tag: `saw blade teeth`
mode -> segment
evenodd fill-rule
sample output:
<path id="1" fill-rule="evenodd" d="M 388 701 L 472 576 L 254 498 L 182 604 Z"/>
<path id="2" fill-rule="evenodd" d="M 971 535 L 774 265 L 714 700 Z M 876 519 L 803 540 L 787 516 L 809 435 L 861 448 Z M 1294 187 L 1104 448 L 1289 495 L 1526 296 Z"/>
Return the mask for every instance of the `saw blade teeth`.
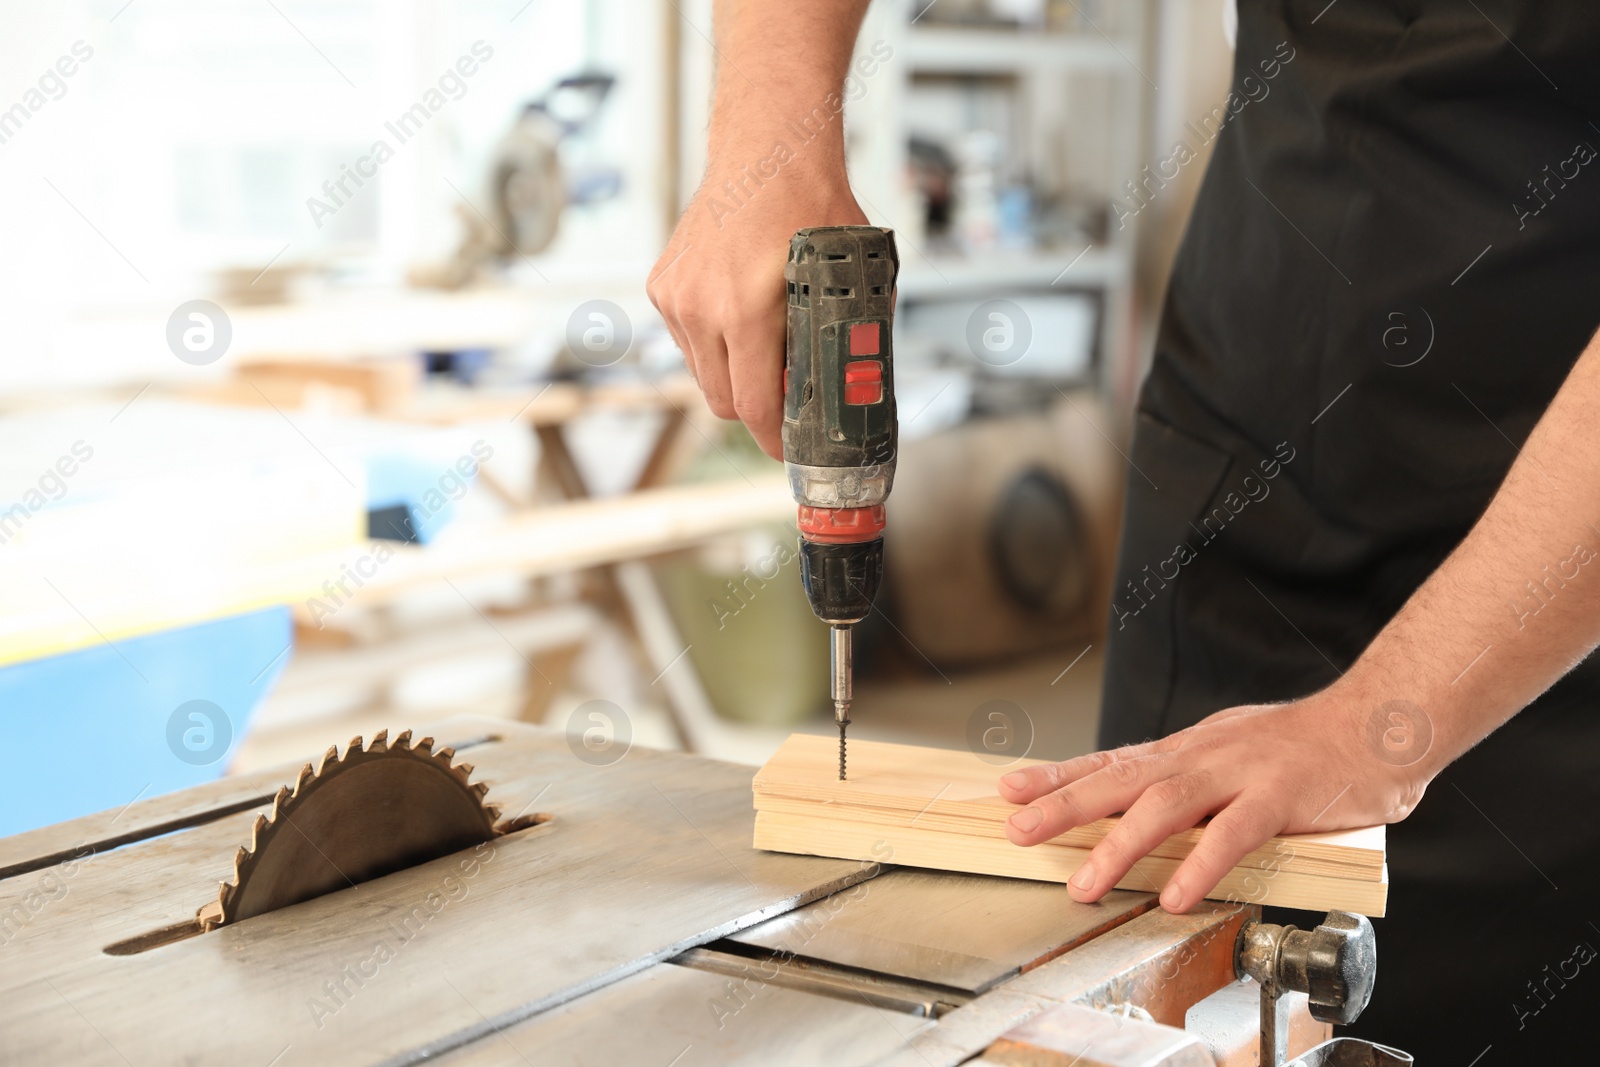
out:
<path id="1" fill-rule="evenodd" d="M 286 854 L 273 843 L 284 822 L 297 821 L 301 805 L 322 803 L 321 814 L 341 793 L 317 788 L 320 780 L 389 757 L 406 759 L 412 774 L 423 766 L 436 776 L 442 773 L 477 804 L 474 810 L 456 812 L 457 830 L 489 840 L 501 834 L 502 807 L 485 801 L 490 785 L 470 780 L 476 768 L 469 762 L 454 763 L 456 748 L 446 745 L 434 751 L 435 739 L 426 735 L 413 742 L 411 729 L 401 730 L 391 740 L 386 729 L 374 732 L 366 744 L 360 734 L 350 740 L 341 757 L 339 746 L 330 746 L 319 761 L 302 763 L 292 787 L 282 785 L 273 796 L 270 809 L 262 808 L 254 815 L 248 845 L 239 847 L 233 857 L 232 881 L 219 883 L 216 899 L 196 911 L 196 925 L 203 931 L 212 930 L 287 904 L 289 894 L 295 891 L 293 876 L 288 878 L 290 889 L 284 888 Z M 264 889 L 255 885 L 253 880 L 263 880 Z"/>
<path id="2" fill-rule="evenodd" d="M 232 916 L 239 887 L 232 883 L 222 883 L 219 889 L 217 900 L 208 905 L 204 910 L 214 917 L 211 921 L 209 927 L 213 929 L 226 923 Z"/>

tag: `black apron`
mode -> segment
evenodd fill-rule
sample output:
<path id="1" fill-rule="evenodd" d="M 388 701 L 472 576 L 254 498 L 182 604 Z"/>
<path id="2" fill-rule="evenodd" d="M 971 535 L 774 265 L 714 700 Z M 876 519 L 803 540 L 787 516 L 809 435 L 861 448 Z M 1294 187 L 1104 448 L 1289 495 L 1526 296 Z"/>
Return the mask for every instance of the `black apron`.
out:
<path id="1" fill-rule="evenodd" d="M 1189 141 L 1215 138 L 1215 150 L 1173 273 L 1152 368 L 1141 392 L 1112 616 L 1101 743 L 1107 747 L 1165 735 L 1227 706 L 1298 698 L 1333 682 L 1470 529 L 1600 320 L 1600 4 L 1591 0 L 1241 0 L 1234 87 L 1225 122 L 1197 115 Z M 1591 659 L 1435 780 L 1414 816 L 1390 828 L 1390 915 L 1377 922 L 1380 966 L 1373 1006 L 1351 1031 L 1409 1049 L 1425 1064 L 1600 1063 L 1590 1022 L 1600 995 L 1600 670 Z M 1142 184 L 1143 197 L 1160 196 L 1159 179 L 1185 160 L 1176 149 Z"/>

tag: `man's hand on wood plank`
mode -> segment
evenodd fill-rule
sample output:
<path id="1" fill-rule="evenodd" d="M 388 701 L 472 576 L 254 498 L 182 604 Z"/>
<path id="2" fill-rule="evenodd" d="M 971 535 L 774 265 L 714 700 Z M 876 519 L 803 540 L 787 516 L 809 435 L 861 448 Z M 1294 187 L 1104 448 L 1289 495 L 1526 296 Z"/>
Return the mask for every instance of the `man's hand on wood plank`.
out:
<path id="1" fill-rule="evenodd" d="M 1402 767 L 1371 748 L 1366 719 L 1346 702 L 1322 695 L 1287 704 L 1241 707 L 1223 711 L 1165 739 L 1028 768 L 1001 777 L 1000 796 L 1023 807 L 1009 818 L 1007 834 L 1012 843 L 1029 847 L 1105 817 L 1125 813 L 1067 885 L 1072 898 L 1086 903 L 1100 899 L 1160 842 L 1209 818 L 1200 841 L 1160 893 L 1161 904 L 1167 911 L 1182 912 L 1197 904 L 1245 855 L 1280 834 L 1323 832 L 1396 822 L 1414 810 L 1429 781 L 1417 764 Z"/>

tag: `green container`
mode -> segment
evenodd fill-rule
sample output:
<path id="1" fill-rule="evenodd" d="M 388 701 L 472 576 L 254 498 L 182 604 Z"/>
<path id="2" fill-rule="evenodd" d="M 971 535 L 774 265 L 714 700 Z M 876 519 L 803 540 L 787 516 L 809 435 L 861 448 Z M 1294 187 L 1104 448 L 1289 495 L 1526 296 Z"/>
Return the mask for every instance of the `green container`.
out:
<path id="1" fill-rule="evenodd" d="M 773 727 L 791 725 L 823 709 L 828 699 L 828 628 L 813 615 L 801 587 L 796 529 L 777 525 L 749 535 L 744 551 L 696 553 L 656 567 L 661 588 L 711 701 L 720 714 L 733 720 Z"/>

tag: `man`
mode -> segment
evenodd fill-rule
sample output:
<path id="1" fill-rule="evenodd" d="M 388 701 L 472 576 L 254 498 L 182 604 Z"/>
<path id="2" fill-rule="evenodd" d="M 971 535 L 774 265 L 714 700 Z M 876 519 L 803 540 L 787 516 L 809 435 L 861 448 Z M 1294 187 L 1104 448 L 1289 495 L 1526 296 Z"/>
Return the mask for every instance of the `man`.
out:
<path id="1" fill-rule="evenodd" d="M 1116 749 L 1004 777 L 1000 792 L 1019 806 L 1007 833 L 1027 846 L 1104 815 L 1127 813 L 1068 887 L 1076 900 L 1098 900 L 1161 838 L 1211 817 L 1200 844 L 1160 891 L 1165 909 L 1192 908 L 1242 855 L 1274 835 L 1390 823 L 1390 917 L 1378 923 L 1383 964 L 1373 1006 L 1355 1030 L 1439 1064 L 1577 1063 L 1591 1059 L 1588 1016 L 1600 986 L 1600 669 L 1585 660 L 1600 631 L 1600 324 L 1600 5 L 1509 0 L 1240 0 L 1235 82 L 1276 61 L 1272 93 L 1239 109 L 1219 137 L 1174 271 L 1152 368 L 1140 396 L 1113 610 L 1101 742 Z M 719 223 L 700 198 L 688 208 L 649 285 L 714 411 L 742 419 L 770 454 L 779 455 L 783 248 L 795 228 L 866 221 L 849 192 L 836 122 Z M 787 136 L 788 124 L 838 90 L 864 4 L 845 0 L 793 5 L 724 0 L 717 7 L 719 77 L 705 190 L 715 190 Z"/>

